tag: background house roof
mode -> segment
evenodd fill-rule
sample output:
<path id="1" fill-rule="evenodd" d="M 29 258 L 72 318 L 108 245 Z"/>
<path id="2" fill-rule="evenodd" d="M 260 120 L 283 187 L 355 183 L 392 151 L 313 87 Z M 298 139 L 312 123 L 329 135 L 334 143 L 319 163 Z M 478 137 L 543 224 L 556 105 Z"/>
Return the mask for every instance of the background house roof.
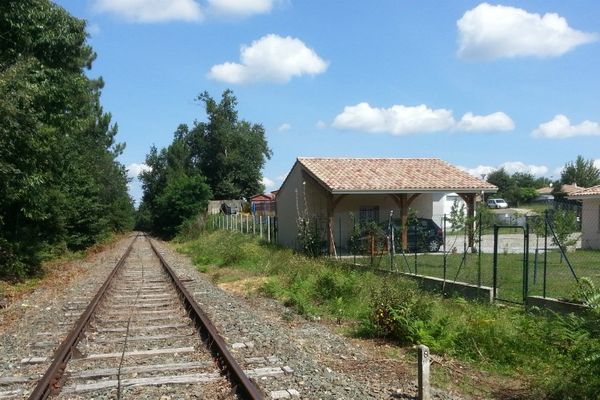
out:
<path id="1" fill-rule="evenodd" d="M 570 198 L 574 198 L 595 197 L 600 197 L 600 185 L 599 185 L 588 188 L 580 188 L 580 190 L 570 194 L 568 197 Z"/>
<path id="2" fill-rule="evenodd" d="M 571 195 L 582 190 L 587 188 L 585 188 L 581 187 L 576 184 L 563 184 L 560 189 L 560 191 L 568 195 Z"/>
<path id="3" fill-rule="evenodd" d="M 495 192 L 497 187 L 471 175 L 464 171 L 440 159 L 430 158 L 319 158 L 301 157 L 297 160 L 313 177 L 319 181 L 333 193 L 370 192 L 408 192 L 423 191 L 482 192 Z"/>

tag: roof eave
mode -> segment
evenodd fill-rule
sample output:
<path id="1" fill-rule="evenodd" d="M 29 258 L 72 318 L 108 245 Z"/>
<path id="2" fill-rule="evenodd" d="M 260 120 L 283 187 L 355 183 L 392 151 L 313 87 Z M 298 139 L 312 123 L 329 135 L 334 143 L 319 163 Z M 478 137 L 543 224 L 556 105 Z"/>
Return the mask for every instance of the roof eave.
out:
<path id="1" fill-rule="evenodd" d="M 595 199 L 600 199 L 600 194 L 589 194 L 585 195 L 572 195 L 566 197 L 570 200 Z"/>
<path id="2" fill-rule="evenodd" d="M 360 194 L 364 195 L 375 194 L 391 194 L 414 193 L 478 193 L 496 193 L 498 189 L 496 188 L 438 188 L 434 189 L 412 188 L 406 189 L 386 189 L 378 190 L 368 189 L 364 190 L 354 189 L 332 189 L 331 194 Z"/>

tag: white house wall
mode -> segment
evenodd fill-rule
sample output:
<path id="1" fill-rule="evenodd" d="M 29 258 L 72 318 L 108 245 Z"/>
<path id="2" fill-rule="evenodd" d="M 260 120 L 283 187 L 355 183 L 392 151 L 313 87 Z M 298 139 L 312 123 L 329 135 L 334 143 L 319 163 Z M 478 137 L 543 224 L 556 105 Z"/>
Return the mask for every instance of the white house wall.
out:
<path id="1" fill-rule="evenodd" d="M 582 247 L 592 249 L 600 249 L 600 199 L 595 199 L 583 199 L 582 216 Z"/>
<path id="2" fill-rule="evenodd" d="M 317 216 L 325 219 L 327 211 L 327 199 L 322 188 L 312 179 L 304 179 L 300 165 L 296 163 L 277 194 L 277 198 L 276 202 L 278 223 L 278 242 L 286 247 L 297 248 L 297 229 L 298 217 L 306 215 L 313 217 Z"/>

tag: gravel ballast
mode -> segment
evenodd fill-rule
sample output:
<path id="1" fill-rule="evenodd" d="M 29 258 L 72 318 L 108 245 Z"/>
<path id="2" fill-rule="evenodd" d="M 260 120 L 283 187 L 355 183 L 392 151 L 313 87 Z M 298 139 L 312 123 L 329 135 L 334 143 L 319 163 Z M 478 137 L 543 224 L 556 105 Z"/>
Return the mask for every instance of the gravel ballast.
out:
<path id="1" fill-rule="evenodd" d="M 216 326 L 236 359 L 251 378 L 265 394 L 265 398 L 346 399 L 407 399 L 416 397 L 415 372 L 407 373 L 404 366 L 391 360 L 376 359 L 361 347 L 322 324 L 304 319 L 277 302 L 269 299 L 246 298 L 223 290 L 213 284 L 208 276 L 196 270 L 188 256 L 179 253 L 168 243 L 154 241 L 162 254 Z M 12 304 L 0 314 L 0 398 L 26 398 L 36 381 L 50 364 L 53 352 L 106 278 L 133 238 L 129 237 L 119 241 L 111 248 L 80 262 L 78 275 L 66 284 L 40 288 L 18 302 Z M 228 398 L 230 392 L 225 381 L 212 379 L 209 384 L 203 384 L 201 393 L 194 392 L 200 389 L 192 385 L 158 385 L 151 389 L 133 386 L 124 388 L 123 398 L 157 398 L 165 400 L 185 398 Z M 114 338 L 96 329 L 92 343 L 81 343 L 82 350 L 104 352 L 114 346 Z M 177 347 L 189 344 L 190 329 L 176 328 L 181 337 L 169 339 L 168 346 Z M 177 356 L 170 355 L 149 360 L 147 364 L 173 364 L 179 361 Z M 143 336 L 156 334 L 146 332 L 138 334 L 131 346 L 135 349 L 146 350 Z M 157 325 L 166 325 L 174 316 L 157 315 L 148 316 Z M 461 397 L 434 389 L 433 399 L 453 399 Z M 149 256 L 143 252 L 150 251 L 149 246 L 137 250 L 133 255 L 141 260 Z M 159 303 L 160 296 L 148 295 L 143 304 Z M 109 326 L 120 327 L 123 323 L 111 315 L 114 320 Z M 108 326 L 99 318 L 95 328 Z M 61 398 L 90 398 L 85 396 L 69 396 L 65 393 Z M 98 362 L 86 361 L 99 368 L 106 367 Z M 109 394 L 94 398 L 114 398 Z M 126 360 L 124 366 L 135 367 Z M 204 358 L 189 361 L 206 362 Z M 85 363 L 76 359 L 73 363 Z M 215 390 L 212 396 L 206 392 Z M 200 365 L 199 371 L 206 369 Z"/>

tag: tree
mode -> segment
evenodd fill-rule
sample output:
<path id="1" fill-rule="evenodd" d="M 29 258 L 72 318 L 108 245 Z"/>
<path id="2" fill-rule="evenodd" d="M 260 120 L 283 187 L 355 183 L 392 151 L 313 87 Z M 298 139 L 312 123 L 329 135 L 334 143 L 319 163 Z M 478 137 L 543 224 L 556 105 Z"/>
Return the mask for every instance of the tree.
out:
<path id="1" fill-rule="evenodd" d="M 196 216 L 206 209 L 210 195 L 210 189 L 206 183 L 204 177 L 197 175 L 191 177 L 186 175 L 181 175 L 172 179 L 157 200 L 157 209 L 156 222 L 160 229 L 162 234 L 168 237 L 173 237 L 179 230 L 184 221 Z"/>
<path id="2" fill-rule="evenodd" d="M 66 249 L 80 250 L 105 236 L 110 230 L 127 230 L 132 222 L 133 204 L 127 193 L 127 179 L 124 167 L 115 160 L 125 146 L 114 142 L 117 126 L 111 124 L 111 115 L 104 112 L 100 104 L 100 93 L 103 86 L 102 79 L 90 80 L 83 71 L 90 68 L 96 56 L 86 42 L 85 22 L 70 15 L 63 9 L 47 0 L 7 0 L 0 4 L 0 276 L 20 276 L 36 273 L 43 258 Z"/>
<path id="3" fill-rule="evenodd" d="M 266 142 L 264 128 L 259 124 L 253 124 L 244 120 L 238 120 L 237 101 L 231 90 L 225 90 L 222 95 L 221 100 L 218 104 L 206 91 L 197 98 L 205 104 L 208 122 L 195 123 L 194 127 L 188 133 L 183 135 L 190 150 L 190 159 L 193 166 L 203 172 L 211 188 L 215 199 L 237 199 L 243 197 L 248 198 L 264 190 L 261 171 L 267 159 L 270 159 L 272 153 Z"/>
<path id="4" fill-rule="evenodd" d="M 600 171 L 594 164 L 594 159 L 586 160 L 579 154 L 574 162 L 568 162 L 565 166 L 561 174 L 561 184 L 576 184 L 581 187 L 592 187 L 600 184 Z"/>
<path id="5" fill-rule="evenodd" d="M 211 196 L 217 199 L 249 197 L 263 190 L 261 182 L 261 170 L 265 162 L 271 155 L 265 137 L 264 128 L 260 125 L 238 120 L 237 101 L 231 90 L 225 90 L 219 104 L 205 92 L 198 97 L 205 105 L 208 122 L 195 122 L 192 130 L 185 124 L 178 125 L 172 143 L 166 148 L 159 150 L 153 145 L 145 159 L 149 169 L 140 175 L 143 188 L 143 197 L 138 216 L 138 227 L 149 227 L 153 232 L 169 237 L 175 235 L 185 220 L 192 218 L 206 207 L 206 203 Z"/>

